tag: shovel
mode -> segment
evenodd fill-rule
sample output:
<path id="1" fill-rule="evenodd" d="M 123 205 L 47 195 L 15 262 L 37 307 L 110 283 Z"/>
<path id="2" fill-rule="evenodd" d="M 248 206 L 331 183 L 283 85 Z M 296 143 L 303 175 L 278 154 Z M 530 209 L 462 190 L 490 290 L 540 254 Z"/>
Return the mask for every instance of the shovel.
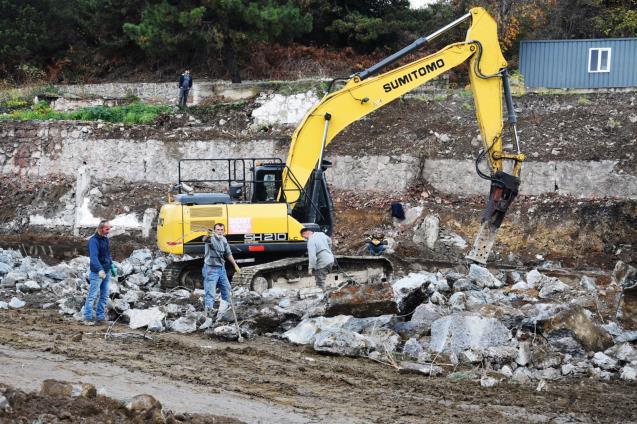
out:
<path id="1" fill-rule="evenodd" d="M 241 343 L 244 341 L 243 337 L 242 337 L 240 328 L 238 322 L 237 317 L 234 306 L 233 297 L 230 289 L 230 295 L 229 293 L 230 300 L 230 304 L 232 311 L 236 328 L 236 329 L 238 336 L 238 342 Z M 240 271 L 236 271 L 236 275 L 240 275 Z"/>

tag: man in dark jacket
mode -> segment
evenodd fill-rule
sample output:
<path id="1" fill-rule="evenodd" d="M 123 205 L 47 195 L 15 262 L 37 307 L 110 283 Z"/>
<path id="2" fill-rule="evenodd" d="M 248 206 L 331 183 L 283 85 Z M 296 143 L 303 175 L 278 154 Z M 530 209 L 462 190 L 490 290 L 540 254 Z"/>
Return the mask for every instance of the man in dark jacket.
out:
<path id="1" fill-rule="evenodd" d="M 193 80 L 189 70 L 185 70 L 183 74 L 181 74 L 179 81 L 179 100 L 178 105 L 185 107 L 187 102 L 189 91 L 192 88 Z"/>
<path id="2" fill-rule="evenodd" d="M 99 322 L 105 321 L 106 315 L 106 304 L 109 293 L 109 281 L 111 269 L 113 265 L 110 250 L 110 245 L 108 237 L 111 227 L 108 221 L 103 220 L 99 223 L 94 235 L 89 238 L 88 243 L 88 248 L 90 260 L 90 273 L 89 275 L 90 285 L 83 311 L 84 321 L 87 325 L 93 325 L 95 322 L 93 318 L 93 305 L 99 291 L 95 320 Z"/>

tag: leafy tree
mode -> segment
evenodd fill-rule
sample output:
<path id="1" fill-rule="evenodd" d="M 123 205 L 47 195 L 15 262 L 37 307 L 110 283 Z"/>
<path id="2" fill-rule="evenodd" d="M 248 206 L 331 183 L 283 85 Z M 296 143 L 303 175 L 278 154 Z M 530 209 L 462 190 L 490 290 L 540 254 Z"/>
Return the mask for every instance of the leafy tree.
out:
<path id="1" fill-rule="evenodd" d="M 606 37 L 637 37 L 637 0 L 613 0 L 601 2 L 605 7 L 604 13 L 600 16 L 594 18 L 594 22 L 597 29 Z"/>
<path id="2" fill-rule="evenodd" d="M 240 52 L 245 51 L 249 45 L 261 41 L 271 42 L 275 41 L 286 42 L 311 29 L 312 17 L 302 13 L 292 2 L 282 3 L 275 0 L 220 0 L 182 1 L 176 6 L 165 0 L 159 3 L 146 6 L 142 12 L 140 23 L 124 23 L 124 30 L 129 37 L 152 58 L 157 61 L 169 55 L 184 61 L 193 61 L 198 58 L 206 58 L 216 53 L 221 53 L 226 67 L 234 83 L 241 81 L 237 59 Z"/>

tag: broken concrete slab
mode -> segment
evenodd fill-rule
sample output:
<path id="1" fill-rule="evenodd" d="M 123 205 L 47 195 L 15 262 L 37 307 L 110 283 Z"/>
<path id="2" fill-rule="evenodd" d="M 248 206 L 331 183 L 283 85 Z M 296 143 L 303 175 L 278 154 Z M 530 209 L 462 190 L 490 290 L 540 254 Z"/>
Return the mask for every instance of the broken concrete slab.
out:
<path id="1" fill-rule="evenodd" d="M 419 374 L 427 376 L 438 376 L 444 374 L 444 369 L 437 365 L 431 363 L 425 364 L 404 361 L 399 363 L 399 373 L 404 374 Z"/>
<path id="2" fill-rule="evenodd" d="M 348 285 L 337 290 L 332 291 L 327 294 L 327 304 L 325 316 L 348 315 L 356 317 L 370 317 L 388 314 L 396 314 L 398 310 L 394 297 L 392 285 L 388 282 L 380 282 L 371 284 L 356 284 Z"/>
<path id="3" fill-rule="evenodd" d="M 156 306 L 148 309 L 130 309 L 125 311 L 124 314 L 129 320 L 129 327 L 132 329 L 136 329 L 146 327 L 150 324 L 156 321 L 160 321 L 164 319 L 166 314 L 159 309 L 160 308 Z"/>
<path id="4" fill-rule="evenodd" d="M 637 381 L 637 365 L 633 366 L 634 365 L 626 365 L 621 369 L 620 373 L 620 377 L 622 380 L 633 381 Z"/>
<path id="5" fill-rule="evenodd" d="M 484 288 L 499 288 L 504 286 L 504 282 L 495 277 L 488 269 L 475 264 L 471 264 L 468 277 L 478 286 Z"/>
<path id="6" fill-rule="evenodd" d="M 173 322 L 170 327 L 174 331 L 184 334 L 195 332 L 197 329 L 198 316 L 194 314 L 190 314 L 187 316 L 181 317 Z"/>
<path id="7" fill-rule="evenodd" d="M 96 389 L 92 384 L 82 383 L 73 383 L 51 379 L 47 379 L 42 382 L 40 390 L 41 395 L 59 398 L 81 397 L 89 399 L 95 398 L 97 393 Z"/>
<path id="8" fill-rule="evenodd" d="M 564 330 L 570 332 L 575 339 L 588 351 L 602 351 L 613 345 L 613 338 L 605 331 L 591 320 L 589 316 L 584 309 L 580 306 L 575 305 L 563 310 L 552 316 L 546 319 L 541 319 L 537 321 L 538 326 L 549 336 L 554 332 L 558 332 L 563 335 Z"/>
<path id="9" fill-rule="evenodd" d="M 14 309 L 18 309 L 23 307 L 27 304 L 24 301 L 16 297 L 12 297 L 9 303 L 8 302 L 9 307 L 13 308 Z"/>
<path id="10" fill-rule="evenodd" d="M 604 370 L 611 371 L 618 369 L 618 361 L 614 359 L 602 352 L 596 352 L 593 356 L 592 360 L 593 364 Z"/>
<path id="11" fill-rule="evenodd" d="M 367 356 L 369 352 L 376 349 L 376 344 L 370 338 L 352 331 L 344 329 L 328 329 L 317 334 L 314 343 L 314 350 L 321 352 L 334 354 L 344 356 Z"/>
<path id="12" fill-rule="evenodd" d="M 456 354 L 467 349 L 482 349 L 493 346 L 507 345 L 510 340 L 510 332 L 501 322 L 494 318 L 485 318 L 478 314 L 463 312 L 465 313 L 457 313 L 438 319 L 432 323 L 431 332 L 431 350 L 438 352 L 452 352 Z"/>
<path id="13" fill-rule="evenodd" d="M 394 295 L 400 314 L 405 315 L 410 313 L 428 297 L 428 293 L 427 288 L 431 280 L 437 278 L 435 274 L 424 272 L 422 273 L 411 273 L 404 277 L 396 281 L 392 285 Z"/>

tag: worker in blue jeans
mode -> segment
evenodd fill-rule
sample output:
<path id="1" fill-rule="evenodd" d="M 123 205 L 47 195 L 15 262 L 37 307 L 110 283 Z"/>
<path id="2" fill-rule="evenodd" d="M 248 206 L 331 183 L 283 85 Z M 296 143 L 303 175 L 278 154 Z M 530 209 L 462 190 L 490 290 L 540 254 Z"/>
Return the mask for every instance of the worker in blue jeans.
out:
<path id="1" fill-rule="evenodd" d="M 98 322 L 104 322 L 106 318 L 106 304 L 109 293 L 109 285 L 110 273 L 114 273 L 114 269 L 111 257 L 108 235 L 112 227 L 107 220 L 101 220 L 94 235 L 89 238 L 88 242 L 88 246 L 90 261 L 90 270 L 89 277 L 90 285 L 83 311 L 84 321 L 85 325 L 94 325 L 96 320 Z M 99 293 L 95 315 L 95 320 L 93 317 L 93 305 Z"/>
<path id="2" fill-rule="evenodd" d="M 217 223 L 214 228 L 207 237 L 204 237 L 205 247 L 204 264 L 202 272 L 204 279 L 204 309 L 206 314 L 213 308 L 216 291 L 217 283 L 219 283 L 222 301 L 218 310 L 217 319 L 221 317 L 227 308 L 230 301 L 231 286 L 226 273 L 225 264 L 226 260 L 230 262 L 234 267 L 235 271 L 239 274 L 240 270 L 233 257 L 227 240 L 224 236 L 225 226 L 221 223 Z"/>

